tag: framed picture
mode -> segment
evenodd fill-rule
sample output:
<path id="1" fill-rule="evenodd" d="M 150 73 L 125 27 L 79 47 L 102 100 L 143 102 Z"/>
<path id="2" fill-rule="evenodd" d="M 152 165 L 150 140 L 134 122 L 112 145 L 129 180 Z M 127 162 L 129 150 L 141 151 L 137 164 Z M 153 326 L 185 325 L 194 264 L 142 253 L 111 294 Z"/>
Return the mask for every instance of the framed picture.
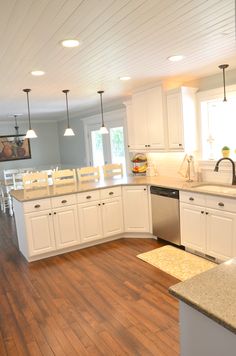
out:
<path id="1" fill-rule="evenodd" d="M 25 135 L 21 134 L 17 135 L 12 135 L 0 136 L 0 162 L 7 161 L 15 160 L 30 159 L 31 157 L 30 143 L 29 139 L 25 138 Z"/>

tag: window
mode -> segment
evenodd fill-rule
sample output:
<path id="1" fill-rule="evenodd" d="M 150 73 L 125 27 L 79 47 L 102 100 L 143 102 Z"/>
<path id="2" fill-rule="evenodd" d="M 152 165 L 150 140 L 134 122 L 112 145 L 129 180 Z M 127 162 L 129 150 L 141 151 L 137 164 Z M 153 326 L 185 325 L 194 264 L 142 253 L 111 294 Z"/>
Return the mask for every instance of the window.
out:
<path id="1" fill-rule="evenodd" d="M 222 155 L 221 151 L 223 146 L 229 146 L 231 150 L 231 156 L 234 160 L 235 156 L 236 142 L 236 94 L 235 92 L 228 95 L 227 102 L 223 102 L 222 97 L 215 99 L 201 100 L 200 104 L 201 116 L 201 137 L 202 155 L 202 159 L 206 160 L 210 160 L 219 159 Z"/>
<path id="2" fill-rule="evenodd" d="M 112 163 L 122 163 L 123 167 L 124 174 L 126 174 L 126 162 L 125 137 L 124 133 L 123 120 L 121 116 L 112 118 L 114 114 L 110 112 L 109 120 L 105 118 L 105 124 L 109 131 L 109 134 L 102 135 L 99 130 L 100 128 L 100 118 L 94 118 L 90 120 L 84 120 L 85 134 L 88 138 L 87 145 L 88 164 L 95 166 L 101 166 L 105 164 Z"/>

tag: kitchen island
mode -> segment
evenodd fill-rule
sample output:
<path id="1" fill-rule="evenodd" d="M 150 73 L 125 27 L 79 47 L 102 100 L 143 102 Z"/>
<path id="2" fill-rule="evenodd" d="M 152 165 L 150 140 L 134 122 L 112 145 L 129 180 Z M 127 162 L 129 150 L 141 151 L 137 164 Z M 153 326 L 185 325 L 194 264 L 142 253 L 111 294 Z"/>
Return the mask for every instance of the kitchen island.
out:
<path id="1" fill-rule="evenodd" d="M 235 355 L 236 351 L 236 270 L 236 258 L 234 258 L 212 269 L 198 275 L 184 282 L 182 282 L 170 287 L 169 292 L 174 296 L 180 300 L 180 330 L 181 356 L 223 356 L 221 355 L 230 356 Z"/>

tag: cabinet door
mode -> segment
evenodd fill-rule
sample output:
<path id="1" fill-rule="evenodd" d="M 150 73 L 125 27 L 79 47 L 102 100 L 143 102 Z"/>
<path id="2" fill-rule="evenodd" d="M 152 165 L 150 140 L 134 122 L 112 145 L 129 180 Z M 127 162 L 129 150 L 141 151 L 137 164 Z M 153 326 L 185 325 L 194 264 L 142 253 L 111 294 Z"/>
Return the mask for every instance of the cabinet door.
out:
<path id="1" fill-rule="evenodd" d="M 133 126 L 133 143 L 134 141 L 133 148 L 136 149 L 146 149 L 148 144 L 149 139 L 148 138 L 148 133 L 147 112 L 147 97 L 145 92 L 141 92 L 141 93 L 134 94 L 132 97 L 132 117 L 133 123 L 132 128 Z"/>
<path id="2" fill-rule="evenodd" d="M 123 232 L 123 217 L 122 206 L 122 202 L 120 197 L 116 197 L 118 198 L 107 199 L 102 201 L 102 211 L 103 231 L 104 237 L 112 236 Z"/>
<path id="3" fill-rule="evenodd" d="M 179 150 L 183 150 L 183 144 L 184 140 L 183 135 L 183 125 L 182 104 L 181 93 L 174 93 L 172 94 L 167 94 L 167 108 L 168 130 L 168 139 L 169 147 L 170 149 Z"/>
<path id="4" fill-rule="evenodd" d="M 210 256 L 217 257 L 220 259 L 225 260 L 230 258 L 234 256 L 233 250 L 233 246 L 234 240 L 236 236 L 236 221 L 235 214 L 227 212 L 220 211 L 212 209 L 207 209 L 208 214 L 207 217 L 207 252 Z"/>
<path id="5" fill-rule="evenodd" d="M 27 235 L 29 251 L 29 257 L 45 253 L 52 251 L 56 249 L 53 227 L 52 214 L 51 210 L 47 210 L 43 211 L 30 213 L 25 214 L 25 219 Z"/>
<path id="6" fill-rule="evenodd" d="M 181 244 L 185 246 L 193 249 L 197 251 L 205 253 L 206 247 L 206 219 L 205 208 L 198 206 L 194 206 L 190 204 L 180 203 L 180 215 L 181 237 Z"/>
<path id="7" fill-rule="evenodd" d="M 124 223 L 124 227 L 126 232 L 150 232 L 149 215 L 148 190 L 146 186 L 128 186 L 123 188 L 123 201 Z"/>
<path id="8" fill-rule="evenodd" d="M 148 130 L 148 147 L 154 149 L 165 149 L 164 134 L 164 129 L 163 108 L 163 104 L 162 87 L 155 87 L 157 88 L 150 89 L 146 91 L 146 110 Z"/>
<path id="9" fill-rule="evenodd" d="M 68 207 L 57 208 L 53 210 L 53 218 L 55 235 L 56 243 L 58 249 L 67 247 L 79 244 L 80 241 L 79 236 L 78 218 L 76 205 L 66 206 Z"/>
<path id="10" fill-rule="evenodd" d="M 99 201 L 94 201 L 96 202 L 92 202 L 84 204 L 80 204 L 78 205 L 79 211 L 79 218 L 80 226 L 81 240 L 82 242 L 86 242 L 100 239 L 103 237 L 102 226 L 101 205 Z"/>

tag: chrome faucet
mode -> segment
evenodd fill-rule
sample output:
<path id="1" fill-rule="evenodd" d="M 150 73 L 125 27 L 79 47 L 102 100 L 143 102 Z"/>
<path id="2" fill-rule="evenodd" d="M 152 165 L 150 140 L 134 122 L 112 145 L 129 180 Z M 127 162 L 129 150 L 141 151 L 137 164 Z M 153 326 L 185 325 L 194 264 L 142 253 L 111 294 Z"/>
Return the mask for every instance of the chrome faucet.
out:
<path id="1" fill-rule="evenodd" d="M 218 160 L 215 166 L 214 171 L 217 172 L 219 171 L 219 163 L 223 160 L 227 160 L 231 162 L 232 166 L 232 185 L 236 185 L 236 180 L 235 165 L 234 161 L 230 158 L 222 158 Z"/>

